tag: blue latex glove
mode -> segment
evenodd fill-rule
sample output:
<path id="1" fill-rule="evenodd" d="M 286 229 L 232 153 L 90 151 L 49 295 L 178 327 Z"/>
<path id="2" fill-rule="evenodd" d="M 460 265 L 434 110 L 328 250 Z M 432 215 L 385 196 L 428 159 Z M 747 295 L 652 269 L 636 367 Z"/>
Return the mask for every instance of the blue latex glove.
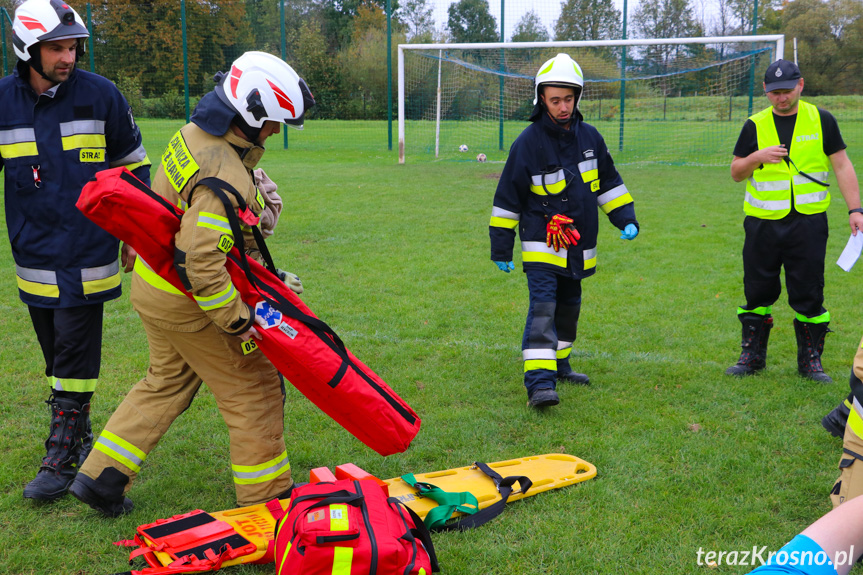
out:
<path id="1" fill-rule="evenodd" d="M 504 272 L 509 273 L 514 269 L 514 263 L 511 261 L 506 262 L 502 261 L 493 261 L 493 263 L 497 265 L 498 269 Z"/>
<path id="2" fill-rule="evenodd" d="M 635 224 L 630 223 L 626 225 L 620 236 L 621 239 L 630 240 L 634 239 L 638 235 L 639 231 Z"/>

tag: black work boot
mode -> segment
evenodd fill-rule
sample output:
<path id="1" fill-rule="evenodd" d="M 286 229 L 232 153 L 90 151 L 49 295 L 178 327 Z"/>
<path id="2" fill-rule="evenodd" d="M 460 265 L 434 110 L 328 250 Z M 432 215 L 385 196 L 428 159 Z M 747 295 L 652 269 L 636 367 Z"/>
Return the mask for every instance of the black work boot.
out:
<path id="1" fill-rule="evenodd" d="M 569 363 L 569 359 L 559 359 L 557 362 L 557 373 L 556 377 L 558 381 L 582 385 L 589 385 L 590 381 L 588 376 L 585 374 L 573 371 Z"/>
<path id="2" fill-rule="evenodd" d="M 51 406 L 52 418 L 49 436 L 45 443 L 46 453 L 36 477 L 24 487 L 23 497 L 45 501 L 51 501 L 64 496 L 78 471 L 84 430 L 89 424 L 89 404 L 81 405 L 73 399 L 52 396 L 46 402 Z"/>
<path id="3" fill-rule="evenodd" d="M 821 422 L 822 426 L 826 430 L 832 435 L 840 439 L 844 438 L 847 419 L 850 413 L 850 408 L 846 399 L 822 418 Z"/>
<path id="4" fill-rule="evenodd" d="M 529 393 L 528 402 L 528 406 L 536 408 L 543 408 L 558 405 L 560 401 L 558 395 L 555 390 L 548 388 L 539 388 L 541 389 L 536 389 L 531 393 Z"/>
<path id="5" fill-rule="evenodd" d="M 77 476 L 69 489 L 69 493 L 79 500 L 108 517 L 116 517 L 129 512 L 133 509 L 133 502 L 124 495 L 125 486 L 129 483 L 129 477 L 113 467 L 108 467 L 103 470 L 98 479 L 94 480 L 83 474 Z"/>
<path id="6" fill-rule="evenodd" d="M 773 326 L 773 318 L 769 315 L 764 316 L 746 313 L 738 316 L 742 326 L 742 333 L 741 354 L 736 364 L 728 368 L 725 373 L 734 376 L 743 376 L 755 374 L 766 367 L 767 345 L 769 337 L 769 333 Z"/>
<path id="7" fill-rule="evenodd" d="M 798 349 L 798 371 L 801 376 L 822 383 L 832 383 L 832 378 L 824 372 L 821 360 L 826 335 L 829 331 L 829 322 L 815 323 L 801 322 L 795 318 L 794 323 Z"/>

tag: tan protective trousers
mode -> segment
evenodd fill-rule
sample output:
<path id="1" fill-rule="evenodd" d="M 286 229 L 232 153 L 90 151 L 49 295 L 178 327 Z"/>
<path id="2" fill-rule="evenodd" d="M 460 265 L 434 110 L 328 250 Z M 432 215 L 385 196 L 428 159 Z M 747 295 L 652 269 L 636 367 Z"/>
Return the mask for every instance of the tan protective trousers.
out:
<path id="1" fill-rule="evenodd" d="M 265 502 L 283 493 L 293 484 L 284 441 L 284 393 L 278 371 L 259 349 L 243 355 L 240 338 L 228 335 L 211 323 L 196 331 L 167 330 L 164 322 L 140 315 L 149 341 L 150 365 L 146 376 L 134 386 L 113 414 L 80 471 L 96 480 L 105 468 L 113 467 L 129 477 L 128 491 L 144 460 L 175 420 L 190 404 L 203 380 L 215 397 L 218 408 L 229 429 L 231 463 L 238 504 L 244 506 Z M 205 430 L 200 436 L 205 442 L 209 432 Z"/>
<path id="2" fill-rule="evenodd" d="M 845 429 L 843 444 L 843 450 L 839 463 L 840 475 L 831 491 L 831 501 L 835 507 L 848 500 L 863 494 L 863 406 L 860 399 L 855 397 L 852 403 Z M 863 375 L 863 340 L 856 351 L 853 367 L 855 375 L 859 378 Z"/>

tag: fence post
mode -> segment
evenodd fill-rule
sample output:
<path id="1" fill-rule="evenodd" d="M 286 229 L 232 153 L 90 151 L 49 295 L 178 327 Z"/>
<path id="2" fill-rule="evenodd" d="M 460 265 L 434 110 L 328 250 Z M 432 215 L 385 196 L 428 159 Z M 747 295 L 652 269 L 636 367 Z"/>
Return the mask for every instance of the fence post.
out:
<path id="1" fill-rule="evenodd" d="M 621 61 L 620 104 L 619 135 L 619 151 L 623 151 L 624 147 L 624 130 L 625 108 L 625 89 L 626 83 L 625 79 L 626 69 L 626 46 L 622 46 L 622 53 Z M 626 41 L 627 11 L 627 0 L 623 0 L 623 14 L 622 39 Z"/>
<path id="2" fill-rule="evenodd" d="M 190 113 L 189 76 L 188 71 L 189 67 L 188 60 L 187 35 L 186 10 L 186 5 L 185 0 L 181 0 L 181 16 L 182 38 L 183 59 L 184 77 L 185 120 L 187 124 L 190 120 Z"/>
<path id="3" fill-rule="evenodd" d="M 286 61 L 286 40 L 285 7 L 285 2 L 288 0 L 279 0 L 280 10 L 279 8 L 280 18 L 280 30 L 281 52 L 282 61 Z M 289 145 L 288 140 L 288 129 L 286 124 L 282 129 L 283 135 L 283 149 L 287 150 Z"/>
<path id="4" fill-rule="evenodd" d="M 387 51 L 387 107 L 388 129 L 388 150 L 392 152 L 392 61 L 392 52 L 391 54 L 392 34 L 391 20 L 392 14 L 392 7 L 391 0 L 386 0 L 387 43 L 386 47 Z"/>
<path id="5" fill-rule="evenodd" d="M 753 99 L 755 79 L 755 66 L 756 58 L 753 56 L 750 66 L 750 74 L 748 108 L 748 115 L 751 116 L 753 109 Z M 758 0 L 754 0 L 752 24 L 752 35 L 755 36 L 757 29 L 757 20 Z M 753 42 L 752 47 L 754 52 L 755 45 Z"/>
<path id="6" fill-rule="evenodd" d="M 94 47 L 93 38 L 93 32 L 91 8 L 91 3 L 86 3 L 87 27 L 89 35 L 88 40 L 89 58 L 90 72 L 95 73 Z"/>
<path id="7" fill-rule="evenodd" d="M 501 48 L 500 57 L 500 69 L 502 73 L 499 78 L 499 150 L 503 151 L 504 147 L 503 143 L 504 133 L 504 77 L 503 73 L 505 70 L 505 49 Z M 504 24 L 505 8 L 505 0 L 501 0 L 500 42 L 505 42 L 505 28 Z"/>

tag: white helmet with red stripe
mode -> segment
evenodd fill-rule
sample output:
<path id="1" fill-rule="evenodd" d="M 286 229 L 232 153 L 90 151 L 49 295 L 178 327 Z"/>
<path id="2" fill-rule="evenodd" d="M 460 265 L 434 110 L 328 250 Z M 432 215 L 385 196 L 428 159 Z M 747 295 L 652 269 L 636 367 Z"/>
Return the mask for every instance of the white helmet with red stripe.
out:
<path id="1" fill-rule="evenodd" d="M 261 128 L 266 120 L 284 123 L 302 130 L 305 111 L 315 104 L 314 99 L 303 79 L 286 63 L 273 55 L 263 52 L 251 51 L 244 54 L 234 61 L 228 74 L 217 74 L 216 93 L 223 101 L 236 111 L 239 117 L 252 128 Z"/>
<path id="2" fill-rule="evenodd" d="M 16 9 L 13 22 L 13 44 L 16 55 L 25 62 L 31 62 L 31 48 L 40 42 L 69 39 L 83 39 L 89 37 L 89 33 L 78 13 L 62 0 L 27 0 Z"/>

